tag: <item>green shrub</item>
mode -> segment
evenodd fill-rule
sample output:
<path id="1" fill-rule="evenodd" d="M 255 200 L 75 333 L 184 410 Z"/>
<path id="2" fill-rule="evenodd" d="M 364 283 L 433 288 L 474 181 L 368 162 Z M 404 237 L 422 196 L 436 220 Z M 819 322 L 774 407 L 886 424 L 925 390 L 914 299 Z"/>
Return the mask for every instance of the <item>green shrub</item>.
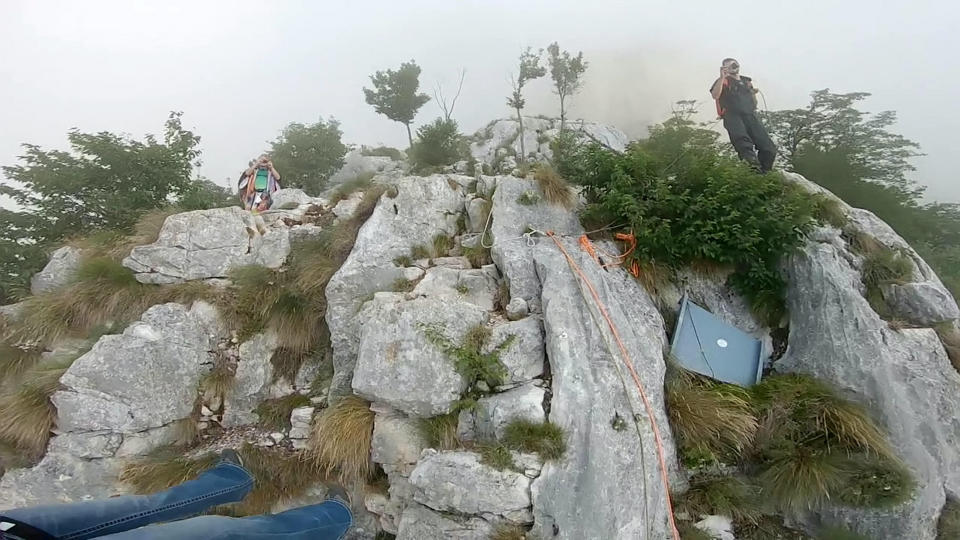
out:
<path id="1" fill-rule="evenodd" d="M 460 159 L 465 153 L 463 148 L 464 144 L 462 136 L 455 121 L 438 118 L 431 123 L 424 125 L 417 130 L 417 140 L 410 149 L 410 156 L 412 164 L 419 169 L 449 165 Z"/>
<path id="2" fill-rule="evenodd" d="M 778 270 L 780 258 L 801 243 L 803 233 L 813 225 L 815 203 L 812 197 L 797 186 L 783 182 L 778 174 L 757 175 L 741 162 L 721 156 L 713 149 L 685 153 L 684 160 L 667 161 L 654 151 L 664 134 L 633 145 L 623 153 L 616 153 L 596 144 L 581 147 L 566 160 L 559 171 L 570 181 L 584 186 L 588 204 L 584 216 L 592 221 L 622 224 L 637 237 L 637 247 L 628 257 L 627 263 L 651 261 L 679 268 L 700 259 L 735 267 L 730 284 L 748 299 L 763 322 L 777 326 L 785 310 L 783 298 L 785 286 Z"/>
<path id="3" fill-rule="evenodd" d="M 361 155 L 366 156 L 373 156 L 388 157 L 395 161 L 403 161 L 404 157 L 402 152 L 396 148 L 383 146 L 375 147 L 367 147 L 365 146 L 361 148 Z"/>
<path id="4" fill-rule="evenodd" d="M 514 335 L 509 336 L 491 351 L 487 353 L 482 352 L 490 336 L 490 329 L 482 325 L 471 328 L 464 337 L 462 344 L 456 344 L 444 335 L 442 328 L 436 325 L 420 325 L 426 339 L 439 348 L 453 360 L 455 369 L 468 382 L 467 397 L 474 398 L 485 392 L 478 389 L 477 384 L 483 382 L 489 389 L 504 383 L 508 374 L 506 369 L 499 359 L 499 355 L 511 345 L 515 339 Z"/>
<path id="5" fill-rule="evenodd" d="M 537 453 L 544 461 L 559 460 L 566 451 L 566 444 L 565 435 L 561 427 L 548 422 L 540 423 L 517 419 L 512 421 L 505 427 L 502 442 L 506 448 L 522 452 Z"/>

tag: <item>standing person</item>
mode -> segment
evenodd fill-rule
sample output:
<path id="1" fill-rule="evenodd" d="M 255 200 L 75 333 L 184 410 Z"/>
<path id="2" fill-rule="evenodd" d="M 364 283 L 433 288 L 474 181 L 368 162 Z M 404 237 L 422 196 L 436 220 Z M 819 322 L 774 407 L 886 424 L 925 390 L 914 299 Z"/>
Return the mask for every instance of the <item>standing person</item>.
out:
<path id="1" fill-rule="evenodd" d="M 271 194 L 280 188 L 279 182 L 280 176 L 268 155 L 261 155 L 243 174 L 238 184 L 245 209 L 255 211 L 263 211 L 270 208 L 272 203 Z"/>
<path id="2" fill-rule="evenodd" d="M 756 115 L 757 97 L 758 90 L 754 87 L 751 78 L 739 75 L 740 66 L 738 61 L 732 58 L 727 58 L 723 60 L 719 78 L 711 85 L 710 92 L 717 103 L 718 114 L 722 119 L 731 141 L 739 157 L 759 172 L 764 173 L 771 170 L 776 156 L 776 147 Z"/>
<path id="3" fill-rule="evenodd" d="M 115 540 L 341 540 L 353 523 L 353 517 L 342 489 L 334 488 L 335 495 L 322 503 L 293 509 L 276 514 L 238 518 L 210 515 L 192 517 L 218 505 L 241 501 L 254 488 L 254 480 L 235 450 L 222 451 L 220 463 L 191 480 L 152 495 L 128 495 L 105 499 L 0 511 L 0 539 L 21 540 L 84 540 L 93 538 Z"/>

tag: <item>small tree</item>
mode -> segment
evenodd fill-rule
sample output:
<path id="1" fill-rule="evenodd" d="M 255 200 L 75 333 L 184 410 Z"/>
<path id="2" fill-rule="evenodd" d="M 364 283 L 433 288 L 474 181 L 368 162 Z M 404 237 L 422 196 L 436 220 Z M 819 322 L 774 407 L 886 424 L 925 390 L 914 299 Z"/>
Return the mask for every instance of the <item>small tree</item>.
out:
<path id="1" fill-rule="evenodd" d="M 346 147 L 341 141 L 342 133 L 339 122 L 332 118 L 328 121 L 320 120 L 314 124 L 306 125 L 299 123 L 292 123 L 285 127 L 278 138 L 271 143 L 271 157 L 281 177 L 281 186 L 299 188 L 313 196 L 318 195 L 323 188 L 328 178 L 343 166 Z"/>
<path id="2" fill-rule="evenodd" d="M 466 69 L 461 69 L 460 74 L 460 78 L 457 90 L 450 103 L 448 104 L 447 100 L 443 93 L 442 85 L 438 82 L 434 88 L 434 98 L 441 109 L 443 113 L 444 120 L 451 121 L 456 102 L 460 95 L 465 77 Z"/>
<path id="3" fill-rule="evenodd" d="M 398 70 L 378 71 L 370 77 L 374 89 L 363 88 L 366 102 L 374 107 L 376 112 L 405 125 L 407 130 L 409 145 L 413 145 L 412 134 L 410 125 L 418 111 L 430 98 L 426 94 L 418 93 L 421 68 L 412 60 L 402 64 Z"/>
<path id="4" fill-rule="evenodd" d="M 542 52 L 541 50 L 534 54 L 529 47 L 521 53 L 519 61 L 519 73 L 515 76 L 511 74 L 511 83 L 513 90 L 507 101 L 508 106 L 516 110 L 518 125 L 518 129 L 520 144 L 520 163 L 525 159 L 524 131 L 521 111 L 525 105 L 525 101 L 522 96 L 522 90 L 526 83 L 532 80 L 542 77 L 546 74 L 546 68 L 539 64 Z"/>
<path id="5" fill-rule="evenodd" d="M 412 163 L 419 169 L 452 164 L 459 159 L 462 153 L 462 137 L 458 130 L 458 126 L 455 121 L 437 117 L 433 122 L 420 127 L 417 131 L 419 140 L 411 147 L 410 155 Z"/>
<path id="6" fill-rule="evenodd" d="M 583 52 L 578 52 L 576 56 L 572 56 L 568 51 L 561 51 L 555 41 L 547 48 L 551 77 L 554 83 L 554 92 L 558 95 L 560 102 L 561 132 L 565 129 L 566 109 L 566 98 L 579 90 L 582 85 L 582 76 L 589 64 L 583 60 Z"/>

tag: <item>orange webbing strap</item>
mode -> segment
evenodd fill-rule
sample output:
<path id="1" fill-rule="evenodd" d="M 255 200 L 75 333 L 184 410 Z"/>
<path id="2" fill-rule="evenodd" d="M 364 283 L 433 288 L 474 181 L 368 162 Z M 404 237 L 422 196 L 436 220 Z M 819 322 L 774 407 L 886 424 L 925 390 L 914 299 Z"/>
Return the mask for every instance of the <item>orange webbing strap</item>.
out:
<path id="1" fill-rule="evenodd" d="M 607 252 L 593 244 L 586 235 L 579 236 L 579 243 L 582 249 L 588 253 L 599 264 L 604 268 L 608 267 L 621 265 L 636 247 L 636 239 L 633 234 L 625 233 L 616 233 L 614 239 L 627 242 L 629 246 L 623 254 L 614 254 Z M 614 261 L 606 264 L 602 264 L 597 254 L 598 251 L 608 259 Z"/>
<path id="2" fill-rule="evenodd" d="M 657 455 L 660 467 L 661 477 L 664 487 L 669 522 L 674 540 L 681 540 L 676 526 L 670 494 L 670 487 L 662 440 L 656 419 L 651 405 L 639 377 L 632 364 L 630 357 L 617 329 L 592 283 L 552 231 L 547 231 L 547 235 L 554 241 L 558 248 L 562 252 L 571 268 L 587 287 L 600 312 L 606 321 L 616 342 L 627 367 L 642 399 L 648 419 L 651 423 L 656 443 Z"/>
<path id="3" fill-rule="evenodd" d="M 595 248 L 590 241 L 588 237 L 584 234 L 579 237 L 579 243 L 582 249 L 586 252 L 599 264 L 601 264 Z"/>

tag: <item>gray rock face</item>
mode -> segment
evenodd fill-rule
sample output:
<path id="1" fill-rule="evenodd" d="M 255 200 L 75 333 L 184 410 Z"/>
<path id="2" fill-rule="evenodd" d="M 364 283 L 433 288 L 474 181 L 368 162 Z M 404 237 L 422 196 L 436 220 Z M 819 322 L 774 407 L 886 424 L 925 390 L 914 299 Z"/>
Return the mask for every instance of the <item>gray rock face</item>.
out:
<path id="1" fill-rule="evenodd" d="M 510 337 L 514 335 L 512 344 L 500 353 L 500 361 L 507 368 L 508 374 L 507 383 L 516 383 L 528 381 L 543 375 L 545 356 L 542 323 L 538 318 L 529 317 L 518 321 L 511 322 L 494 327 L 484 352 L 489 352 Z"/>
<path id="2" fill-rule="evenodd" d="M 404 511 L 400 523 L 397 540 L 419 540 L 436 539 L 459 540 L 487 540 L 494 531 L 493 525 L 483 519 L 475 518 L 466 518 L 442 515 L 418 504 L 413 504 Z"/>
<path id="3" fill-rule="evenodd" d="M 790 315 L 790 338 L 787 354 L 776 364 L 779 371 L 807 373 L 830 382 L 865 404 L 888 433 L 892 444 L 914 473 L 918 488 L 913 500 L 889 510 L 855 510 L 836 507 L 820 511 L 820 518 L 830 523 L 842 524 L 868 537 L 880 540 L 905 538 L 931 540 L 935 537 L 935 524 L 947 493 L 960 494 L 960 425 L 954 420 L 960 408 L 960 375 L 953 369 L 933 329 L 893 330 L 873 312 L 856 285 L 861 280 L 848 255 L 832 244 L 811 241 L 786 264 L 789 285 L 787 298 Z"/>
<path id="4" fill-rule="evenodd" d="M 529 312 L 527 301 L 520 297 L 511 299 L 506 307 L 507 317 L 513 321 L 521 319 L 527 316 Z"/>
<path id="5" fill-rule="evenodd" d="M 123 463 L 112 459 L 96 459 L 88 460 L 61 453 L 49 453 L 37 466 L 30 469 L 17 469 L 8 471 L 0 480 L 0 510 L 38 505 L 70 502 L 107 498 L 121 490 L 116 481 Z"/>
<path id="6" fill-rule="evenodd" d="M 69 283 L 80 262 L 82 253 L 80 249 L 70 246 L 63 246 L 52 253 L 49 261 L 45 267 L 31 278 L 31 293 L 35 295 L 58 288 Z"/>
<path id="7" fill-rule="evenodd" d="M 130 433 L 158 427 L 188 416 L 192 409 L 198 381 L 208 368 L 209 352 L 216 347 L 216 335 L 210 331 L 216 324 L 207 305 L 198 302 L 191 311 L 179 304 L 166 304 L 155 306 L 146 311 L 139 321 L 129 326 L 122 334 L 103 336 L 90 351 L 76 360 L 60 380 L 65 389 L 54 393 L 52 400 L 58 411 L 58 428 L 65 432 L 110 431 L 120 433 Z"/>
<path id="8" fill-rule="evenodd" d="M 533 248 L 527 245 L 527 240 L 521 237 L 529 227 L 542 231 L 552 230 L 561 235 L 578 235 L 584 232 L 575 214 L 560 207 L 541 201 L 536 204 L 527 206 L 515 202 L 525 191 L 532 190 L 538 192 L 534 181 L 510 177 L 499 177 L 493 200 L 493 221 L 491 228 L 495 242 L 491 252 L 494 261 L 509 283 L 511 299 L 523 298 L 535 312 L 539 304 L 540 282 L 537 277 L 531 255 Z M 553 244 L 551 239 L 539 237 L 532 240 L 535 244 Z"/>
<path id="9" fill-rule="evenodd" d="M 497 293 L 498 285 L 496 275 L 492 272 L 482 269 L 459 270 L 443 267 L 428 268 L 423 279 L 415 288 L 413 294 L 420 296 L 446 298 L 452 301 L 464 301 L 475 305 L 486 311 L 492 311 L 495 307 L 495 297 Z"/>
<path id="10" fill-rule="evenodd" d="M 468 514 L 503 516 L 510 520 L 522 523 L 530 521 L 530 479 L 522 474 L 512 471 L 500 471 L 480 463 L 479 455 L 471 452 L 438 452 L 427 449 L 410 476 L 410 482 L 415 487 L 414 500 L 435 510 Z"/>
<path id="11" fill-rule="evenodd" d="M 104 458 L 113 456 L 120 447 L 123 440 L 123 435 L 116 433 L 106 432 L 102 433 L 66 433 L 53 437 L 50 441 L 47 451 L 51 453 L 63 453 L 82 458 Z"/>
<path id="12" fill-rule="evenodd" d="M 535 532 L 549 539 L 668 538 L 666 491 L 661 480 L 653 431 L 640 399 L 607 326 L 592 299 L 585 303 L 576 278 L 563 256 L 552 242 L 538 246 L 532 254 L 543 286 L 543 310 L 547 352 L 553 377 L 550 421 L 565 430 L 568 450 L 560 461 L 546 463 L 540 476 L 532 485 Z M 578 248 L 576 238 L 564 238 L 564 246 L 591 281 L 618 330 L 654 411 L 662 439 L 673 490 L 682 490 L 682 484 L 677 478 L 675 450 L 663 402 L 664 352 L 666 344 L 662 318 L 644 288 L 623 269 L 604 270 Z M 615 414 L 630 420 L 635 412 L 639 414 L 639 428 L 644 440 L 640 445 L 634 428 L 618 431 L 610 426 Z M 614 353 L 608 351 L 606 343 L 610 343 Z M 623 378 L 618 374 L 617 365 L 623 372 Z"/>
<path id="13" fill-rule="evenodd" d="M 436 325 L 453 343 L 458 343 L 470 327 L 483 323 L 486 319 L 485 312 L 472 304 L 451 301 L 446 298 L 419 298 L 409 301 L 397 301 L 379 296 L 364 308 L 358 317 L 362 322 L 361 339 L 352 389 L 359 395 L 371 401 L 386 404 L 411 416 L 430 417 L 448 412 L 465 388 L 465 383 L 446 354 L 426 339 L 422 325 Z"/>
<path id="14" fill-rule="evenodd" d="M 421 453 L 427 444 L 420 433 L 416 419 L 407 418 L 399 414 L 376 414 L 374 429 L 371 445 L 371 457 L 373 461 L 382 465 L 388 474 L 398 473 L 407 476 L 412 472 Z"/>
<path id="15" fill-rule="evenodd" d="M 295 408 L 291 411 L 290 423 L 291 421 L 291 428 L 289 431 L 289 437 L 292 439 L 308 439 L 310 435 L 312 418 L 316 407 L 307 406 Z"/>
<path id="16" fill-rule="evenodd" d="M 290 249 L 288 231 L 285 227 L 264 228 L 251 213 L 237 207 L 230 207 L 181 213 L 167 217 L 156 243 L 134 247 L 129 256 L 124 259 L 123 264 L 135 272 L 138 280 L 144 283 L 175 283 L 192 280 L 226 277 L 231 269 L 239 266 L 255 264 L 276 268 L 283 264 Z"/>
<path id="17" fill-rule="evenodd" d="M 461 413 L 461 418 L 466 414 L 471 414 L 472 418 L 463 429 L 458 425 L 458 434 L 466 439 L 483 440 L 498 439 L 503 436 L 506 427 L 512 420 L 526 420 L 536 423 L 543 423 L 546 419 L 542 404 L 545 392 L 542 388 L 528 383 L 517 388 L 495 394 L 479 399 L 472 413 Z M 468 430 L 467 425 L 473 428 Z"/>
<path id="18" fill-rule="evenodd" d="M 273 381 L 273 367 L 270 361 L 277 346 L 276 334 L 269 332 L 265 334 L 258 334 L 239 346 L 239 360 L 233 383 L 224 398 L 224 410 L 222 424 L 227 427 L 257 423 L 258 415 L 252 411 L 265 399 L 280 397 L 285 394 L 276 391 Z"/>
<path id="19" fill-rule="evenodd" d="M 448 182 L 448 175 L 434 175 L 429 177 L 404 177 L 394 181 L 398 193 L 396 198 L 382 197 L 371 216 L 359 231 L 351 254 L 330 281 L 326 290 L 328 306 L 326 317 L 332 339 L 334 367 L 334 377 L 330 391 L 333 396 L 349 393 L 359 344 L 358 326 L 355 317 L 360 306 L 373 292 L 391 290 L 396 279 L 404 275 L 403 270 L 390 263 L 396 257 L 410 254 L 410 249 L 417 244 L 429 245 L 436 234 L 452 236 L 456 233 L 457 216 L 463 211 L 463 189 L 455 182 Z"/>
<path id="20" fill-rule="evenodd" d="M 352 216 L 358 207 L 363 197 L 363 192 L 355 192 L 348 197 L 338 202 L 332 210 L 335 216 L 340 219 L 346 219 Z"/>

